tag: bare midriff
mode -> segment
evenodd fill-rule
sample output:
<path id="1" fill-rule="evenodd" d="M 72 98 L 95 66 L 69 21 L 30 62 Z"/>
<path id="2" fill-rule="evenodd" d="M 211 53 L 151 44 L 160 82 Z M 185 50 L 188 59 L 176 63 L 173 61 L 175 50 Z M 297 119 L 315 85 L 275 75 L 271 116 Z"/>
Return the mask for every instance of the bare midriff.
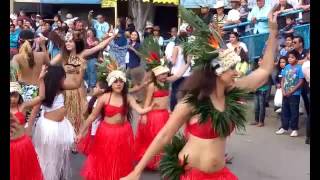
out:
<path id="1" fill-rule="evenodd" d="M 19 126 L 17 131 L 13 134 L 14 135 L 10 137 L 10 140 L 15 140 L 20 138 L 25 135 L 24 129 L 23 125 L 17 125 Z"/>
<path id="2" fill-rule="evenodd" d="M 186 144 L 182 150 L 180 151 L 179 156 L 180 161 L 184 161 L 183 160 L 184 155 L 188 155 L 188 163 L 187 167 L 195 168 L 201 171 L 208 173 L 212 173 L 221 170 L 225 165 L 225 153 L 226 139 L 224 138 L 220 138 L 220 137 L 212 139 L 204 139 L 194 136 L 191 134 L 189 134 L 188 140 Z"/>
<path id="3" fill-rule="evenodd" d="M 125 117 L 124 116 L 120 114 L 117 114 L 111 117 L 109 117 L 105 116 L 104 118 L 104 122 L 106 122 L 108 124 L 120 124 L 125 122 L 123 121 L 127 118 Z"/>
<path id="4" fill-rule="evenodd" d="M 65 115 L 66 111 L 64 107 L 60 108 L 56 110 L 49 112 L 45 112 L 44 115 L 45 118 L 50 120 L 58 122 L 62 121 L 65 117 Z"/>
<path id="5" fill-rule="evenodd" d="M 153 110 L 160 110 L 167 109 L 169 108 L 168 104 L 169 106 L 169 97 L 167 96 L 163 97 L 155 97 L 157 98 L 153 97 L 152 99 L 152 103 L 153 102 L 157 104 L 158 105 L 154 107 Z"/>

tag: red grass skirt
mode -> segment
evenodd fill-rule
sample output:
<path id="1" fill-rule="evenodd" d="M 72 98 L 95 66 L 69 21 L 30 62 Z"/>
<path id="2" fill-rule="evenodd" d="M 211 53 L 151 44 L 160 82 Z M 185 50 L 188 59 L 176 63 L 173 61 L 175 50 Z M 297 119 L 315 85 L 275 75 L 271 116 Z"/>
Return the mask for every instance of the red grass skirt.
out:
<path id="1" fill-rule="evenodd" d="M 10 140 L 10 180 L 24 180 L 22 179 L 31 180 L 43 180 L 43 177 L 41 169 L 38 160 L 36 152 L 34 148 L 31 139 L 27 136 L 26 135 L 14 140 Z"/>
<path id="2" fill-rule="evenodd" d="M 146 124 L 142 124 L 140 120 L 138 125 L 136 138 L 135 141 L 135 161 L 140 161 L 146 150 L 153 140 L 158 133 L 165 124 L 169 118 L 169 114 L 168 110 L 164 109 L 166 110 L 153 110 L 148 113 L 147 114 L 147 120 Z M 148 169 L 155 170 L 158 168 L 160 160 L 161 160 L 161 153 L 155 155 L 149 162 L 147 166 Z"/>
<path id="3" fill-rule="evenodd" d="M 102 121 L 99 126 L 96 133 L 89 151 L 88 157 L 85 162 L 81 174 L 86 180 L 118 180 L 123 177 L 129 174 L 133 169 L 133 132 L 130 123 L 126 121 L 125 123 L 121 124 L 109 124 L 104 121 Z"/>
<path id="4" fill-rule="evenodd" d="M 91 136 L 92 126 L 90 126 L 88 131 L 83 139 L 81 139 L 79 143 L 77 145 L 77 151 L 84 154 L 84 155 L 88 156 L 90 150 L 92 146 L 94 136 L 93 138 L 92 134 Z"/>
<path id="5" fill-rule="evenodd" d="M 220 170 L 216 172 L 210 173 L 206 173 L 194 168 L 189 169 L 191 170 L 186 170 L 186 171 L 182 176 L 181 174 L 180 180 L 238 180 L 238 178 L 226 167 L 225 167 Z"/>

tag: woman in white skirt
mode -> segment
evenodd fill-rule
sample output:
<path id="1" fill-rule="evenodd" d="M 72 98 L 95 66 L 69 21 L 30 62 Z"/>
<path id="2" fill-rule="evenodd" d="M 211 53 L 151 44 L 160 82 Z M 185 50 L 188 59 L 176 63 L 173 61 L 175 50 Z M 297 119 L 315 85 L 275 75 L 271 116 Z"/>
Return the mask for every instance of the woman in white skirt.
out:
<path id="1" fill-rule="evenodd" d="M 66 180 L 71 179 L 71 174 L 70 161 L 69 157 L 74 140 L 75 132 L 69 120 L 65 118 L 64 97 L 62 93 L 63 90 L 70 90 L 79 88 L 83 77 L 85 66 L 85 62 L 81 62 L 81 71 L 78 75 L 71 78 L 66 78 L 66 74 L 62 66 L 49 66 L 48 71 L 44 79 L 45 83 L 45 98 L 42 104 L 42 109 L 41 116 L 37 122 L 36 125 L 33 137 L 33 143 L 39 158 L 39 161 L 45 180 Z"/>

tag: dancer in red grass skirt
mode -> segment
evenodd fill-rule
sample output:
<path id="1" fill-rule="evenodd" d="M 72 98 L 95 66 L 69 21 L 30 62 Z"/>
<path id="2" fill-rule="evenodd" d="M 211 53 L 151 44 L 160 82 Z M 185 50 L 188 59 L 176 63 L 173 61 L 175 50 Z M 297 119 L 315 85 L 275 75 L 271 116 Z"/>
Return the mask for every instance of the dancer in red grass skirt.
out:
<path id="1" fill-rule="evenodd" d="M 89 151 L 87 159 L 84 164 L 81 174 L 86 180 L 118 180 L 122 177 L 126 176 L 129 172 L 133 170 L 133 132 L 128 119 L 129 106 L 134 109 L 139 113 L 144 114 L 148 112 L 152 109 L 152 105 L 143 109 L 136 103 L 135 99 L 127 94 L 126 78 L 124 73 L 118 70 L 114 70 L 107 76 L 108 87 L 107 92 L 99 98 L 97 104 L 94 108 L 83 127 L 81 128 L 80 133 L 76 138 L 76 142 L 80 142 L 86 130 L 97 117 L 101 114 L 103 115 Z"/>
<path id="2" fill-rule="evenodd" d="M 24 132 L 24 128 L 21 122 L 17 122 L 21 120 L 19 117 L 12 117 L 16 115 L 11 114 L 12 128 L 17 128 L 11 131 L 16 131 L 10 138 L 10 180 L 20 180 L 24 179 L 33 180 L 44 180 L 42 173 L 38 160 L 37 155 L 33 146 L 32 141 Z"/>
<path id="3" fill-rule="evenodd" d="M 100 114 L 96 119 L 90 126 L 88 132 L 85 136 L 77 145 L 77 150 L 87 156 L 88 155 L 93 143 L 93 140 L 95 136 L 97 129 L 98 128 L 102 118 Z M 95 87 L 93 88 L 93 92 L 92 97 L 87 97 L 87 99 L 90 98 L 89 103 L 88 101 L 87 113 L 90 114 L 91 114 L 93 109 L 97 104 L 97 99 L 103 95 L 106 91 L 108 86 L 107 83 L 104 78 L 103 80 L 98 80 Z"/>
<path id="4" fill-rule="evenodd" d="M 277 22 L 277 16 L 271 11 L 269 14 L 269 35 L 267 47 L 263 58 L 264 60 L 262 66 L 248 75 L 235 80 L 238 76 L 235 66 L 242 60 L 232 49 L 219 48 L 224 45 L 217 32 L 207 27 L 205 23 L 190 10 L 179 8 L 182 19 L 188 23 L 193 25 L 196 30 L 194 40 L 183 42 L 187 55 L 195 56 L 193 70 L 191 75 L 184 83 L 180 90 L 182 98 L 175 108 L 167 122 L 154 139 L 139 162 L 128 176 L 119 180 L 139 180 L 148 162 L 159 152 L 164 149 L 164 153 L 159 166 L 159 170 L 163 179 L 173 180 L 239 180 L 226 166 L 224 158 L 227 138 L 234 129 L 240 130 L 244 130 L 246 125 L 246 104 L 242 102 L 250 98 L 249 92 L 256 89 L 267 80 L 272 72 L 274 65 L 275 50 L 277 47 L 277 37 L 278 31 Z M 175 135 L 184 124 L 189 137 L 185 139 Z"/>
<path id="5" fill-rule="evenodd" d="M 21 94 L 21 89 L 20 85 L 16 82 L 11 82 L 10 85 L 10 180 L 20 180 L 24 179 L 33 180 L 44 180 L 42 173 L 39 163 L 37 155 L 33 146 L 31 138 L 25 134 L 24 130 L 25 118 L 24 110 L 26 107 L 34 105 L 41 102 L 41 98 L 39 96 L 32 100 L 28 102 L 24 103 Z M 40 88 L 40 92 L 42 91 Z"/>
<path id="6" fill-rule="evenodd" d="M 141 118 L 138 124 L 137 133 L 135 141 L 135 160 L 137 163 L 141 159 L 145 152 L 147 148 L 162 128 L 166 123 L 169 118 L 169 83 L 167 82 L 172 82 L 180 78 L 190 66 L 190 61 L 181 66 L 181 68 L 175 75 L 169 76 L 169 68 L 165 64 L 165 60 L 160 58 L 160 49 L 153 43 L 157 43 L 150 39 L 145 39 L 142 48 L 142 52 L 148 52 L 143 58 L 146 62 L 147 66 L 147 70 L 151 70 L 152 76 L 152 82 L 148 85 L 147 90 L 145 102 L 145 107 L 150 105 L 152 103 L 156 103 L 157 107 L 146 115 Z M 148 163 L 147 168 L 151 170 L 155 170 L 158 168 L 161 157 L 161 153 L 157 153 Z"/>

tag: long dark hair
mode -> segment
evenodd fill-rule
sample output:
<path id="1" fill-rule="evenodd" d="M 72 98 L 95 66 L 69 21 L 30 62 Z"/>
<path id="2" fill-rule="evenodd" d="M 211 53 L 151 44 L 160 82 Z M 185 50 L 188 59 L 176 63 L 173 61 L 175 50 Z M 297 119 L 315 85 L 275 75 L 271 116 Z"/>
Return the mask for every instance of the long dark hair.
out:
<path id="1" fill-rule="evenodd" d="M 125 113 L 128 120 L 129 121 L 131 121 L 130 106 L 129 106 L 127 97 L 128 93 L 128 84 L 126 83 L 124 83 L 124 85 L 123 89 L 121 93 L 123 99 L 124 115 Z M 108 92 L 112 93 L 112 87 L 110 86 L 109 85 L 106 91 L 106 93 L 110 93 Z"/>
<path id="2" fill-rule="evenodd" d="M 216 87 L 216 78 L 217 76 L 214 69 L 211 67 L 206 67 L 199 69 L 195 69 L 189 77 L 185 80 L 180 88 L 179 98 L 181 98 L 185 96 L 185 95 L 189 93 L 193 93 L 197 94 L 197 96 L 198 100 L 202 100 L 209 97 L 212 92 Z"/>
<path id="3" fill-rule="evenodd" d="M 64 70 L 62 66 L 55 66 L 49 65 L 47 71 L 47 73 L 44 78 L 45 88 L 45 99 L 43 100 L 43 104 L 48 107 L 51 107 L 53 103 L 54 99 L 58 93 L 62 90 L 62 81 L 66 76 L 65 70 Z"/>
<path id="4" fill-rule="evenodd" d="M 59 34 L 54 31 L 51 31 L 48 36 L 48 38 L 51 42 L 52 40 L 53 45 L 56 47 L 60 48 L 60 49 L 64 46 L 64 42 L 59 35 Z"/>
<path id="5" fill-rule="evenodd" d="M 240 41 L 239 34 L 236 32 L 233 31 L 229 33 L 229 37 L 231 34 L 235 36 L 237 41 L 239 42 Z"/>
<path id="6" fill-rule="evenodd" d="M 249 59 L 247 54 L 243 49 L 242 47 L 240 50 L 240 51 L 239 55 L 241 59 L 241 63 L 246 62 L 248 63 L 248 59 Z"/>
<path id="7" fill-rule="evenodd" d="M 130 35 L 134 32 L 137 34 L 137 38 L 136 42 L 139 43 L 140 43 L 140 36 L 138 32 L 138 31 L 135 30 L 131 32 Z M 130 44 L 132 44 L 132 41 L 130 36 Z"/>
<path id="8" fill-rule="evenodd" d="M 24 102 L 23 99 L 22 95 L 17 92 L 14 92 L 10 93 L 10 97 L 11 96 L 15 93 L 17 93 L 19 96 L 18 105 L 20 105 Z"/>
<path id="9" fill-rule="evenodd" d="M 73 37 L 72 38 L 75 44 L 75 46 L 76 54 L 80 54 L 85 48 L 85 43 L 84 38 L 82 33 L 78 31 L 74 31 L 73 33 Z M 62 56 L 64 60 L 67 60 L 68 59 L 70 55 L 70 51 L 67 50 L 65 46 L 62 49 Z"/>

